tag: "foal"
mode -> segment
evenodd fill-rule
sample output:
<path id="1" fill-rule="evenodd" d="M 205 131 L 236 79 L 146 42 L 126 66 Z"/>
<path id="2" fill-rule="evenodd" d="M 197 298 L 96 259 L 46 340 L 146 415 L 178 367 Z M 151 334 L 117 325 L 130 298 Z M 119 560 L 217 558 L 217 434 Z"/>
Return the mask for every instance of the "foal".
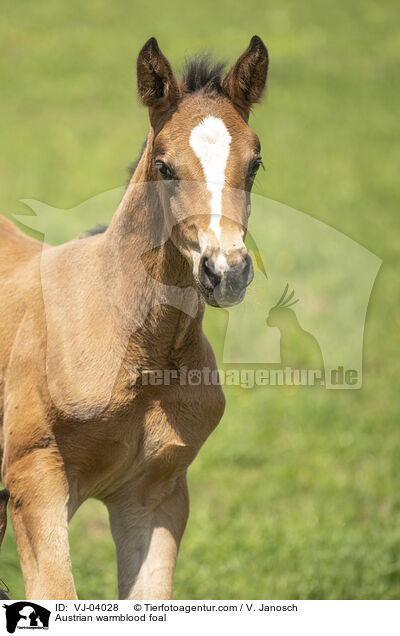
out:
<path id="1" fill-rule="evenodd" d="M 243 241 L 250 209 L 249 192 L 261 161 L 259 140 L 247 123 L 252 104 L 261 99 L 266 83 L 268 56 L 262 40 L 256 35 L 224 79 L 220 65 L 211 70 L 204 60 L 192 62 L 179 83 L 153 37 L 143 47 L 137 60 L 137 93 L 149 112 L 150 129 L 144 150 L 120 205 L 106 231 L 56 247 L 45 246 L 21 233 L 8 221 L 0 217 L 0 418 L 4 434 L 3 481 L 11 492 L 10 511 L 29 599 L 76 599 L 69 554 L 68 521 L 84 500 L 92 496 L 106 503 L 117 551 L 119 598 L 171 598 L 177 552 L 188 515 L 187 468 L 224 413 L 224 398 L 220 385 L 201 383 L 195 386 L 174 381 L 156 386 L 145 383 L 145 369 L 217 369 L 213 352 L 201 329 L 205 303 L 224 308 L 241 301 L 253 275 L 252 263 Z"/>

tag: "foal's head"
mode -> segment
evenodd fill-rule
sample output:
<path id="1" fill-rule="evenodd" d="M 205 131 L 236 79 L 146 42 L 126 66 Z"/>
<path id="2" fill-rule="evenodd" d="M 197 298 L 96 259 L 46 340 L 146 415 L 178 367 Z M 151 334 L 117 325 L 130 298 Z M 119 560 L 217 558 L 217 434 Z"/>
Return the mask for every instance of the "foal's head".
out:
<path id="1" fill-rule="evenodd" d="M 145 44 L 138 57 L 137 76 L 139 97 L 149 110 L 151 129 L 147 150 L 148 180 L 157 180 L 165 216 L 174 244 L 190 263 L 195 281 L 207 303 L 216 306 L 230 306 L 241 301 L 253 277 L 253 265 L 244 243 L 250 208 L 250 193 L 256 173 L 262 163 L 259 138 L 247 123 L 252 104 L 260 101 L 265 87 L 268 67 L 268 52 L 260 38 L 254 35 L 249 46 L 226 76 L 222 77 L 222 64 L 211 68 L 206 59 L 190 62 L 181 81 L 177 81 L 169 63 L 158 47 L 157 42 L 153 37 Z"/>

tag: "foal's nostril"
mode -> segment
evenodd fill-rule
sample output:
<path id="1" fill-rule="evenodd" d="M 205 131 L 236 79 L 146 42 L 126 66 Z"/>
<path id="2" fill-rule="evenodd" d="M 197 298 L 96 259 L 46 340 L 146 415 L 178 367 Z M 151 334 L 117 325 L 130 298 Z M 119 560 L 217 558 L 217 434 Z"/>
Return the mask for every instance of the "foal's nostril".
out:
<path id="1" fill-rule="evenodd" d="M 252 260 L 248 252 L 245 259 L 245 263 L 242 275 L 242 280 L 245 287 L 247 287 L 252 281 L 254 277 L 254 270 L 252 262 Z"/>
<path id="2" fill-rule="evenodd" d="M 214 288 L 220 283 L 221 279 L 221 275 L 215 272 L 212 266 L 212 262 L 209 258 L 204 256 L 200 261 L 199 276 L 200 280 L 205 287 L 210 288 Z"/>

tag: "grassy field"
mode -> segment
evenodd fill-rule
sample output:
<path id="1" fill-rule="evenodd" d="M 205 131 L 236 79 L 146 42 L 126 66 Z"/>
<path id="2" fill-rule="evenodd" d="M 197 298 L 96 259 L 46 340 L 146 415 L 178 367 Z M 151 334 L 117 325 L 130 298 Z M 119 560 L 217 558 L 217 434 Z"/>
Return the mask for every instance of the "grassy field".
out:
<path id="1" fill-rule="evenodd" d="M 177 0 L 171 3 L 94 0 L 90 3 L 3 0 L 0 28 L 1 101 L 0 204 L 1 214 L 28 213 L 20 199 L 34 198 L 60 208 L 70 208 L 99 193 L 125 183 L 127 165 L 136 157 L 147 130 L 147 113 L 138 105 L 133 85 L 136 54 L 146 39 L 154 34 L 172 63 L 179 68 L 186 54 L 208 49 L 232 63 L 256 32 L 268 45 L 271 61 L 267 100 L 253 114 L 252 124 L 261 138 L 266 172 L 259 175 L 254 191 L 303 211 L 341 231 L 379 256 L 383 261 L 370 301 L 365 331 L 363 388 L 354 392 L 303 388 L 293 392 L 281 388 L 227 389 L 227 411 L 220 426 L 210 438 L 190 470 L 191 514 L 177 565 L 175 599 L 228 598 L 400 598 L 400 499 L 399 476 L 400 444 L 398 385 L 400 366 L 397 351 L 400 336 L 398 260 L 400 241 L 398 214 L 399 126 L 399 85 L 400 39 L 395 0 L 338 0 L 334 3 L 256 0 L 189 3 Z M 88 501 L 71 521 L 71 550 L 77 589 L 81 598 L 116 598 L 114 551 L 105 511 L 98 502 Z M 12 598 L 23 598 L 24 592 L 15 544 L 10 525 L 0 558 L 0 575 L 8 584 Z M 219 354 L 228 316 L 223 310 L 207 310 L 206 331 Z M 60 239 L 67 235 L 67 228 L 60 228 Z"/>

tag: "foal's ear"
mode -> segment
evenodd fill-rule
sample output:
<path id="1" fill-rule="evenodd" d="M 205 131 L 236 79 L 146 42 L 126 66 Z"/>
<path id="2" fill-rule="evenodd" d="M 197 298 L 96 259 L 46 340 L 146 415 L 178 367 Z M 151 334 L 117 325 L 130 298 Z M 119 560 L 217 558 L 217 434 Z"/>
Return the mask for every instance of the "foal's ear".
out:
<path id="1" fill-rule="evenodd" d="M 139 97 L 143 104 L 147 106 L 150 110 L 150 116 L 155 112 L 165 112 L 179 97 L 179 88 L 171 67 L 168 61 L 161 51 L 156 40 L 153 36 L 144 45 L 139 54 L 137 62 L 137 85 Z"/>
<path id="2" fill-rule="evenodd" d="M 255 35 L 251 39 L 249 46 L 246 50 L 239 58 L 227 75 L 223 82 L 223 88 L 225 92 L 246 121 L 247 121 L 253 104 L 261 100 L 266 84 L 268 68 L 268 51 L 260 37 Z"/>

